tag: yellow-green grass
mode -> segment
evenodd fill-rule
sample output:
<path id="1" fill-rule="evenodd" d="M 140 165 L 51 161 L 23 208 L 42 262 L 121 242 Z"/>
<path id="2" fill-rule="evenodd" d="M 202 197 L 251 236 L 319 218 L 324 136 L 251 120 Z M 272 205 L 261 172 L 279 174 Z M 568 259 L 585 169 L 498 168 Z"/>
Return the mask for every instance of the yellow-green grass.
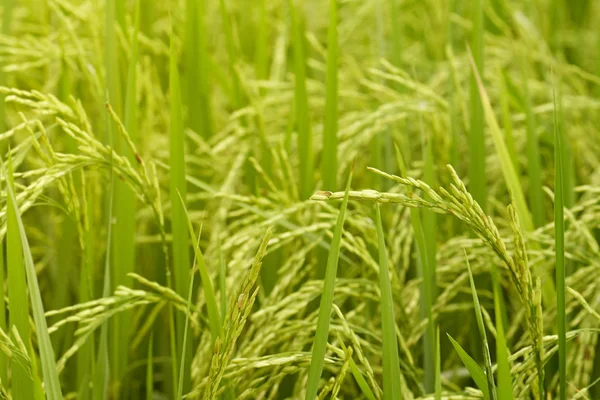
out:
<path id="1" fill-rule="evenodd" d="M 0 288 L 0 397 L 41 399 L 216 398 L 460 399 L 599 398 L 600 361 L 597 302 L 600 275 L 598 117 L 600 33 L 597 29 L 600 3 L 553 1 L 527 4 L 509 0 L 457 2 L 383 0 L 347 1 L 207 1 L 25 0 L 0 3 L 0 154 L 5 161 L 0 202 Z M 343 192 L 339 179 L 352 171 L 352 186 Z"/>

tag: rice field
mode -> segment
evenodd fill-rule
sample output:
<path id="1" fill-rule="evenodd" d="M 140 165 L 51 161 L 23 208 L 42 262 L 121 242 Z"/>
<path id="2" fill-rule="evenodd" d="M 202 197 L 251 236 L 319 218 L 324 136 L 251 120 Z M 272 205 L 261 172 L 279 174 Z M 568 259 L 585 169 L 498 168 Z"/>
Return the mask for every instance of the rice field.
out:
<path id="1" fill-rule="evenodd" d="M 1 0 L 0 11 L 0 289 L 0 399 L 148 399 L 313 399 L 424 400 L 600 399 L 600 151 L 600 3 L 588 0 L 471 0 L 252 0 Z"/>

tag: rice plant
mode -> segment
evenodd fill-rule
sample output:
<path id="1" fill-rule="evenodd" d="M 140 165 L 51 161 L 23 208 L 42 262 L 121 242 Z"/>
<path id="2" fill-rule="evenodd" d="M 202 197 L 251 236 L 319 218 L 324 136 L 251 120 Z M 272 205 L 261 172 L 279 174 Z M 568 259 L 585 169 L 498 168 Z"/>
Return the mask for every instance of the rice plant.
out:
<path id="1" fill-rule="evenodd" d="M 140 0 L 3 0 L 0 11 L 0 288 L 0 398 L 11 399 L 495 399 L 600 399 L 600 144 L 597 131 L 600 87 L 600 2 L 559 0 L 521 1 L 285 0 L 175 0 L 164 2 Z"/>

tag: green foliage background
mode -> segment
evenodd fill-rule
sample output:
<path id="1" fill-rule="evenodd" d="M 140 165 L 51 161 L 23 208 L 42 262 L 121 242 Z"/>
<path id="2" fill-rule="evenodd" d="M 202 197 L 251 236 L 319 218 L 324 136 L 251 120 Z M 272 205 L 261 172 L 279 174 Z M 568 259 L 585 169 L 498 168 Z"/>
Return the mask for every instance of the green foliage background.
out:
<path id="1" fill-rule="evenodd" d="M 600 326 L 600 141 L 597 127 L 600 89 L 600 3 L 591 1 L 433 0 L 218 0 L 1 0 L 0 49 L 0 151 L 2 159 L 0 286 L 0 395 L 9 398 L 147 399 L 188 398 L 260 399 L 311 398 L 425 399 L 600 398 L 600 345 L 597 340 Z"/>

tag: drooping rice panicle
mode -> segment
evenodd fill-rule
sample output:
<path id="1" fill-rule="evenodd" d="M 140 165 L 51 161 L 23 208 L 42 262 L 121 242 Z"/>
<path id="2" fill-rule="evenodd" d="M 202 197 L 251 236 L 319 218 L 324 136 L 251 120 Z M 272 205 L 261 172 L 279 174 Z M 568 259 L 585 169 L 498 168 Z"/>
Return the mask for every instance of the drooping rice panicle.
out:
<path id="1" fill-rule="evenodd" d="M 356 1 L 188 0 L 149 2 L 99 0 L 0 1 L 0 151 L 6 171 L 12 161 L 14 202 L 9 198 L 7 174 L 0 174 L 0 236 L 4 243 L 4 310 L 0 300 L 0 398 L 45 398 L 57 387 L 65 398 L 221 398 L 225 399 L 356 398 L 457 399 L 600 398 L 599 284 L 600 144 L 597 133 L 600 85 L 598 57 L 600 2 L 430 1 L 374 0 Z M 338 177 L 347 175 L 355 164 L 338 248 L 334 244 L 342 193 Z M 29 257 L 18 245 L 17 216 L 27 238 Z M 326 275 L 327 255 L 339 255 L 335 274 Z M 190 234 L 189 226 L 203 226 L 203 235 Z M 264 249 L 260 269 L 255 262 L 257 248 Z M 436 340 L 436 330 L 456 340 Z M 268 241 L 262 237 L 270 225 L 274 228 Z M 394 161 L 394 142 L 402 149 Z M 462 251 L 466 248 L 472 281 Z M 55 357 L 48 357 L 47 337 Z"/>

